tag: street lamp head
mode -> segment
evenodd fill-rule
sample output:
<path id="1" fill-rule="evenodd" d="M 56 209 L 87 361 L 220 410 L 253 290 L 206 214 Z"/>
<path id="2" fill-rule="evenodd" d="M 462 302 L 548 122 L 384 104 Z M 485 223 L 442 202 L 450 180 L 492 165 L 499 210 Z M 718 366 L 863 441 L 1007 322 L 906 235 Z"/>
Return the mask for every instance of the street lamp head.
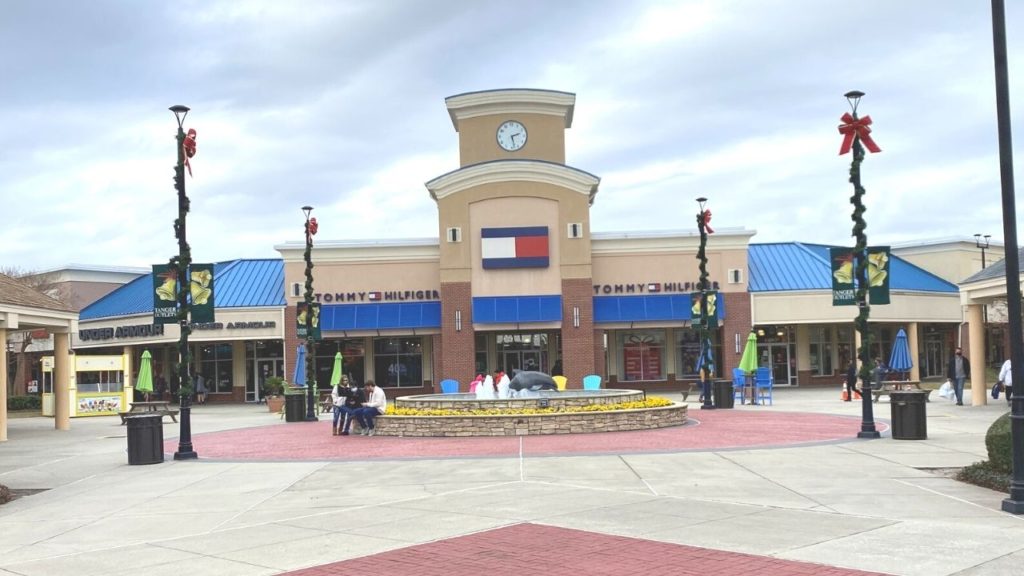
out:
<path id="1" fill-rule="evenodd" d="M 858 105 L 861 98 L 865 95 L 864 92 L 856 90 L 852 90 L 843 95 L 848 101 L 851 107 L 853 115 L 856 115 Z"/>
<path id="2" fill-rule="evenodd" d="M 705 197 L 699 197 L 695 199 L 698 203 L 701 211 L 702 213 L 704 211 L 705 203 L 707 202 L 707 198 Z"/>
<path id="3" fill-rule="evenodd" d="M 168 109 L 174 113 L 178 123 L 179 129 L 181 129 L 186 116 L 190 109 L 189 107 L 182 105 L 174 105 Z"/>
<path id="4" fill-rule="evenodd" d="M 310 215 L 310 214 L 314 207 L 306 205 L 308 206 L 302 206 L 302 210 L 308 222 Z"/>
<path id="5" fill-rule="evenodd" d="M 979 233 L 974 235 L 976 242 L 976 247 L 981 248 L 988 248 L 990 244 L 990 240 L 991 235 L 983 235 Z"/>

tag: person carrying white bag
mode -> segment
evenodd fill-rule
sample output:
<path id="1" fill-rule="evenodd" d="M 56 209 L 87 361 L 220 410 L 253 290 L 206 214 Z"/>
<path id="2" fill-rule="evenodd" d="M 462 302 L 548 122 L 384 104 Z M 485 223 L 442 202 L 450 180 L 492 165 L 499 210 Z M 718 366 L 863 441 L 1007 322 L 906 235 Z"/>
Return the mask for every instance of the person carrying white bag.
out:
<path id="1" fill-rule="evenodd" d="M 1011 361 L 1010 359 L 1006 359 L 1001 367 L 998 378 L 998 383 L 1002 384 L 1008 406 L 1010 403 L 1012 384 L 1012 378 Z"/>

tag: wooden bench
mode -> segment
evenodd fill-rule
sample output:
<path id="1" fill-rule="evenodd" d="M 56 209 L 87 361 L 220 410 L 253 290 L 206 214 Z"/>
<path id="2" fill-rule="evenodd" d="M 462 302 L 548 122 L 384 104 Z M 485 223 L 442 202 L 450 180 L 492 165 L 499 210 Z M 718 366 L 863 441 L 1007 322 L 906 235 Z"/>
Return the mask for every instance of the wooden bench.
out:
<path id="1" fill-rule="evenodd" d="M 121 419 L 121 425 L 125 425 L 127 416 L 131 416 L 156 413 L 162 416 L 170 416 L 173 422 L 177 423 L 176 417 L 180 411 L 177 407 L 172 408 L 169 401 L 151 401 L 149 402 L 137 402 L 131 403 L 129 410 L 124 412 L 118 412 Z"/>
<path id="2" fill-rule="evenodd" d="M 927 393 L 925 400 L 930 402 L 930 396 L 931 390 L 921 388 L 920 382 L 914 381 L 882 381 L 880 390 L 872 387 L 873 402 L 877 403 L 881 396 L 889 396 L 891 392 L 898 391 L 923 391 Z"/>

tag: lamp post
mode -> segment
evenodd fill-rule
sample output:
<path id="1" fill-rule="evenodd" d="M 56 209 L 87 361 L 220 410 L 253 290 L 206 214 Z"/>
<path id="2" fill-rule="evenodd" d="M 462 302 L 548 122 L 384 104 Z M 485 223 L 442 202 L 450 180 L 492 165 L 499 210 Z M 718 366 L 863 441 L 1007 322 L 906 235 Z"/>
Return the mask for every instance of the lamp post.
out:
<path id="1" fill-rule="evenodd" d="M 973 234 L 976 241 L 976 247 L 980 248 L 981 252 L 982 269 L 986 269 L 986 260 L 985 255 L 986 249 L 988 249 L 990 245 L 990 240 L 991 235 Z"/>
<path id="2" fill-rule="evenodd" d="M 702 391 L 703 401 L 700 409 L 715 409 L 711 396 L 711 382 L 708 377 L 709 371 L 713 366 L 713 359 L 710 344 L 708 340 L 708 314 L 707 299 L 708 277 L 706 266 L 707 262 L 706 252 L 708 215 L 705 209 L 706 197 L 700 197 L 696 199 L 700 209 L 696 216 L 698 228 L 700 235 L 700 243 L 697 257 L 699 261 L 700 279 L 700 339 L 701 347 L 700 374 L 702 385 Z"/>
<path id="3" fill-rule="evenodd" d="M 851 164 L 849 180 L 854 187 L 854 195 L 850 198 L 855 210 L 851 218 L 854 222 L 853 235 L 857 238 L 854 250 L 856 283 L 856 298 L 858 313 L 855 323 L 861 338 L 861 346 L 858 353 L 861 364 L 860 373 L 862 385 L 862 425 L 858 434 L 858 438 L 879 438 L 881 434 L 877 431 L 873 417 L 873 410 L 870 379 L 871 375 L 870 338 L 868 327 L 870 307 L 867 301 L 868 284 L 866 251 L 867 251 L 866 223 L 863 217 L 865 210 L 862 200 L 865 190 L 861 183 L 860 168 L 865 156 L 865 150 L 861 143 L 861 136 L 859 131 L 854 130 L 852 142 L 853 160 Z M 858 122 L 857 109 L 860 100 L 865 94 L 860 91 L 850 91 L 844 95 L 851 106 L 853 125 Z"/>
<path id="4" fill-rule="evenodd" d="M 999 147 L 1007 297 L 1010 335 L 1011 366 L 1024 367 L 1024 333 L 1021 322 L 1021 292 L 1019 282 L 1020 271 L 1017 238 L 1011 126 L 1005 20 L 1005 8 L 1002 0 L 991 0 L 992 10 L 998 137 Z M 1024 390 L 1024 386 L 1013 386 L 1011 404 L 1012 473 L 1008 497 L 1002 501 L 1002 511 L 1024 515 Z"/>
<path id="5" fill-rule="evenodd" d="M 313 296 L 313 280 L 312 271 L 313 265 L 311 257 L 312 245 L 312 237 L 315 232 L 316 220 L 309 217 L 314 207 L 303 205 L 302 210 L 305 216 L 305 223 L 304 227 L 306 242 L 304 255 L 305 263 L 305 289 L 304 298 L 306 309 L 305 325 L 306 333 L 305 345 L 306 349 L 305 368 L 307 384 L 307 406 L 306 421 L 317 421 L 318 419 L 315 413 L 315 364 L 314 360 L 315 348 L 315 341 L 311 328 L 311 322 L 313 314 L 312 304 Z"/>
<path id="6" fill-rule="evenodd" d="M 177 158 L 174 180 L 178 196 L 178 216 L 174 223 L 175 234 L 178 240 L 179 253 L 177 257 L 171 259 L 171 265 L 176 266 L 178 282 L 177 300 L 178 312 L 177 317 L 180 331 L 177 368 L 180 418 L 178 448 L 172 457 L 176 460 L 196 459 L 198 455 L 192 446 L 190 416 L 192 387 L 189 379 L 191 371 L 191 356 L 188 346 L 188 340 L 191 330 L 189 322 L 190 313 L 188 268 L 191 263 L 191 254 L 186 235 L 186 218 L 189 211 L 189 200 L 186 194 L 184 177 L 186 157 L 185 142 L 186 136 L 182 125 L 190 109 L 182 105 L 176 105 L 169 108 L 174 114 L 178 123 L 177 140 Z"/>

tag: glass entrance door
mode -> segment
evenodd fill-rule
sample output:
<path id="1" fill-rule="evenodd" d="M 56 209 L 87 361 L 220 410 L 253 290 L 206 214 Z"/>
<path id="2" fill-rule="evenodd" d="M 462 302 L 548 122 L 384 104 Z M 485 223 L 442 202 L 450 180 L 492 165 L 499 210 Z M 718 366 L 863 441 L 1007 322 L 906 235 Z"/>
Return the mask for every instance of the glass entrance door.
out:
<path id="1" fill-rule="evenodd" d="M 774 383 L 774 385 L 789 385 L 791 382 L 791 366 L 789 345 L 785 343 L 768 343 L 762 344 L 758 343 L 759 360 L 758 365 L 762 367 L 766 366 L 770 368 Z"/>
<path id="2" fill-rule="evenodd" d="M 921 367 L 921 377 L 940 376 L 944 376 L 944 363 L 942 362 L 943 350 L 943 339 L 941 334 L 927 334 L 925 340 L 925 359 L 924 366 Z"/>
<path id="3" fill-rule="evenodd" d="M 261 400 L 263 396 L 263 385 L 268 377 L 273 376 L 283 376 L 284 364 L 283 359 L 259 359 L 254 361 L 253 371 L 246 380 L 246 402 L 257 402 Z"/>
<path id="4" fill-rule="evenodd" d="M 507 334 L 496 334 L 495 339 L 496 346 L 501 363 L 499 367 L 511 376 L 514 370 L 531 370 L 542 371 L 546 370 L 548 359 L 548 335 L 543 333 L 539 334 L 505 333 Z"/>

